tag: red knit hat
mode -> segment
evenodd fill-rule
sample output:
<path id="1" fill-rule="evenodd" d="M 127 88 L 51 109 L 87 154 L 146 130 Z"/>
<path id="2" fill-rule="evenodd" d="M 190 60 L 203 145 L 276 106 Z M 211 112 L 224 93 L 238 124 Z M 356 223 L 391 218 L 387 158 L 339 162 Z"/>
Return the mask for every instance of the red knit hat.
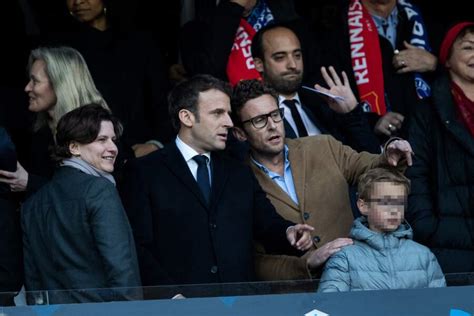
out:
<path id="1" fill-rule="evenodd" d="M 446 34 L 441 45 L 439 56 L 439 60 L 440 64 L 445 65 L 445 64 L 447 60 L 450 49 L 452 46 L 455 40 L 461 31 L 465 28 L 469 26 L 474 25 L 474 22 L 460 22 L 455 25 L 451 28 L 449 30 Z"/>

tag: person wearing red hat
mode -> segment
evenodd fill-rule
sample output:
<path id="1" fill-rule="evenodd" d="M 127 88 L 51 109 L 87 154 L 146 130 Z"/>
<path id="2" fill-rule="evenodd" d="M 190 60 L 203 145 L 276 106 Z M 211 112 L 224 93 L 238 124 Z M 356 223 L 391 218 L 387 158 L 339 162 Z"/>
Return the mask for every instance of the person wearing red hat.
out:
<path id="1" fill-rule="evenodd" d="M 408 201 L 408 210 L 406 216 L 414 229 L 415 239 L 431 248 L 437 257 L 444 273 L 463 272 L 474 272 L 474 22 L 463 22 L 455 25 L 448 31 L 442 43 L 439 58 L 440 65 L 444 66 L 445 72 L 436 79 L 432 86 L 432 97 L 417 108 L 410 123 L 409 140 L 416 155 L 412 167 L 406 172 L 412 183 L 412 191 Z"/>

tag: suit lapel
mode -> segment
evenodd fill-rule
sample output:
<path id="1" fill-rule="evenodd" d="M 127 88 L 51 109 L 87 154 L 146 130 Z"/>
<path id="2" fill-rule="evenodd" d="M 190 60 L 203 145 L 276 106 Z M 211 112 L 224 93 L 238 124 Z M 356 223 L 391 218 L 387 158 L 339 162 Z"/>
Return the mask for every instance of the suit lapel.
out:
<path id="1" fill-rule="evenodd" d="M 297 138 L 296 132 L 293 129 L 286 119 L 284 119 L 284 125 L 286 138 Z"/>
<path id="2" fill-rule="evenodd" d="M 212 153 L 211 156 L 212 175 L 211 192 L 210 206 L 211 210 L 215 208 L 221 196 L 229 176 L 229 171 L 224 162 L 224 159 L 217 153 Z"/>
<path id="3" fill-rule="evenodd" d="M 249 163 L 261 186 L 268 196 L 271 196 L 276 199 L 286 204 L 292 208 L 298 211 L 298 207 L 288 194 L 277 184 L 263 171 L 257 166 L 253 162 L 249 161 Z"/>
<path id="4" fill-rule="evenodd" d="M 174 142 L 165 147 L 167 148 L 162 149 L 163 157 L 163 162 L 174 175 L 178 178 L 185 188 L 192 192 L 202 205 L 203 205 L 207 210 L 208 206 L 200 189 L 196 181 L 192 175 L 190 170 L 184 158 Z"/>
<path id="5" fill-rule="evenodd" d="M 322 120 L 323 120 L 325 116 L 320 110 L 324 107 L 328 107 L 325 100 L 320 97 L 314 92 L 310 91 L 300 88 L 298 91 L 298 95 L 300 99 L 302 107 L 305 112 L 314 125 L 319 129 L 322 134 L 329 134 L 328 130 Z"/>
<path id="6" fill-rule="evenodd" d="M 287 144 L 289 152 L 288 158 L 290 162 L 291 170 L 296 193 L 298 199 L 299 205 L 298 210 L 305 210 L 305 185 L 306 181 L 305 176 L 306 175 L 305 170 L 306 168 L 304 156 L 304 149 L 300 142 L 295 142 L 291 140 L 287 140 Z"/>

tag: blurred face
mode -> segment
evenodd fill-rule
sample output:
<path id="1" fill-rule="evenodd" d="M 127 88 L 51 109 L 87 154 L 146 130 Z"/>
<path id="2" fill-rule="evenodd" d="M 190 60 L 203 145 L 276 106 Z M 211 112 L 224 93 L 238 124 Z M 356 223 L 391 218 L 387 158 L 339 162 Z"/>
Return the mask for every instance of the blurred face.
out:
<path id="1" fill-rule="evenodd" d="M 224 93 L 214 88 L 204 92 L 200 92 L 198 102 L 198 112 L 195 114 L 189 112 L 190 127 L 188 140 L 188 144 L 199 153 L 210 152 L 217 150 L 221 150 L 225 149 L 227 139 L 228 131 L 233 125 L 230 115 L 230 98 Z"/>
<path id="2" fill-rule="evenodd" d="M 101 19 L 105 19 L 104 9 L 104 5 L 102 0 L 66 0 L 66 4 L 69 11 L 75 18 L 81 22 L 86 24 L 93 25 L 96 21 Z"/>
<path id="3" fill-rule="evenodd" d="M 370 229 L 379 233 L 395 231 L 404 219 L 404 213 L 406 205 L 406 190 L 404 186 L 400 184 L 389 182 L 378 182 L 375 183 L 369 199 L 362 202 L 359 199 L 358 204 L 359 208 L 362 214 L 367 216 Z"/>
<path id="4" fill-rule="evenodd" d="M 457 39 L 453 44 L 451 51 L 451 55 L 446 64 L 451 77 L 456 83 L 474 84 L 474 33 L 468 33 L 463 37 Z"/>
<path id="5" fill-rule="evenodd" d="M 236 135 L 238 139 L 243 141 L 246 140 L 249 142 L 254 158 L 258 160 L 259 157 L 270 158 L 278 155 L 282 153 L 284 148 L 284 140 L 285 136 L 283 119 L 276 123 L 274 121 L 271 117 L 268 117 L 266 126 L 262 128 L 258 129 L 250 122 L 244 123 L 242 127 L 236 128 Z M 242 108 L 240 112 L 240 118 L 242 122 L 258 117 L 258 116 L 268 114 L 279 109 L 275 99 L 270 95 L 266 94 L 254 99 L 247 101 Z"/>
<path id="6" fill-rule="evenodd" d="M 289 29 L 279 27 L 266 32 L 262 39 L 264 60 L 255 59 L 255 65 L 257 70 L 262 73 L 264 80 L 276 90 L 280 94 L 287 96 L 292 96 L 299 88 L 301 84 L 303 75 L 303 58 L 300 43 L 295 34 Z"/>
<path id="7" fill-rule="evenodd" d="M 33 112 L 42 112 L 51 110 L 57 102 L 56 95 L 46 73 L 46 64 L 42 59 L 34 61 L 30 70 L 30 79 L 28 83 L 25 88 L 25 92 L 29 95 L 29 110 Z"/>
<path id="8" fill-rule="evenodd" d="M 105 172 L 111 173 L 114 169 L 114 164 L 118 151 L 117 147 L 115 143 L 116 137 L 113 124 L 109 121 L 102 121 L 99 133 L 97 137 L 93 142 L 86 144 L 82 144 L 74 142 L 70 144 L 70 150 L 73 155 L 87 162 L 95 168 Z"/>

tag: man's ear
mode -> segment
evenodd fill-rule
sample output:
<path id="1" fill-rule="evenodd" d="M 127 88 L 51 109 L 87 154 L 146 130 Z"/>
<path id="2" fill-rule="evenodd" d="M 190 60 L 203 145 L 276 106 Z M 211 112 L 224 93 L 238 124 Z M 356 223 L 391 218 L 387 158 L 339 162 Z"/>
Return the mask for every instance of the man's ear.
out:
<path id="1" fill-rule="evenodd" d="M 246 141 L 247 139 L 245 131 L 241 128 L 239 127 L 235 127 L 234 125 L 234 128 L 232 130 L 234 137 L 235 137 L 240 141 Z"/>
<path id="2" fill-rule="evenodd" d="M 264 68 L 262 59 L 256 57 L 255 59 L 254 57 L 254 62 L 255 68 L 259 73 L 263 73 L 264 72 Z"/>
<path id="3" fill-rule="evenodd" d="M 69 151 L 72 155 L 73 156 L 80 156 L 80 150 L 79 145 L 78 143 L 73 141 L 74 142 L 70 142 L 68 147 Z"/>
<path id="4" fill-rule="evenodd" d="M 186 126 L 186 127 L 190 128 L 194 125 L 195 121 L 195 115 L 190 111 L 186 109 L 181 109 L 178 114 L 179 119 L 182 125 Z"/>
<path id="5" fill-rule="evenodd" d="M 363 200 L 359 198 L 357 201 L 357 205 L 362 215 L 367 215 L 369 211 L 368 206 L 368 204 Z"/>

